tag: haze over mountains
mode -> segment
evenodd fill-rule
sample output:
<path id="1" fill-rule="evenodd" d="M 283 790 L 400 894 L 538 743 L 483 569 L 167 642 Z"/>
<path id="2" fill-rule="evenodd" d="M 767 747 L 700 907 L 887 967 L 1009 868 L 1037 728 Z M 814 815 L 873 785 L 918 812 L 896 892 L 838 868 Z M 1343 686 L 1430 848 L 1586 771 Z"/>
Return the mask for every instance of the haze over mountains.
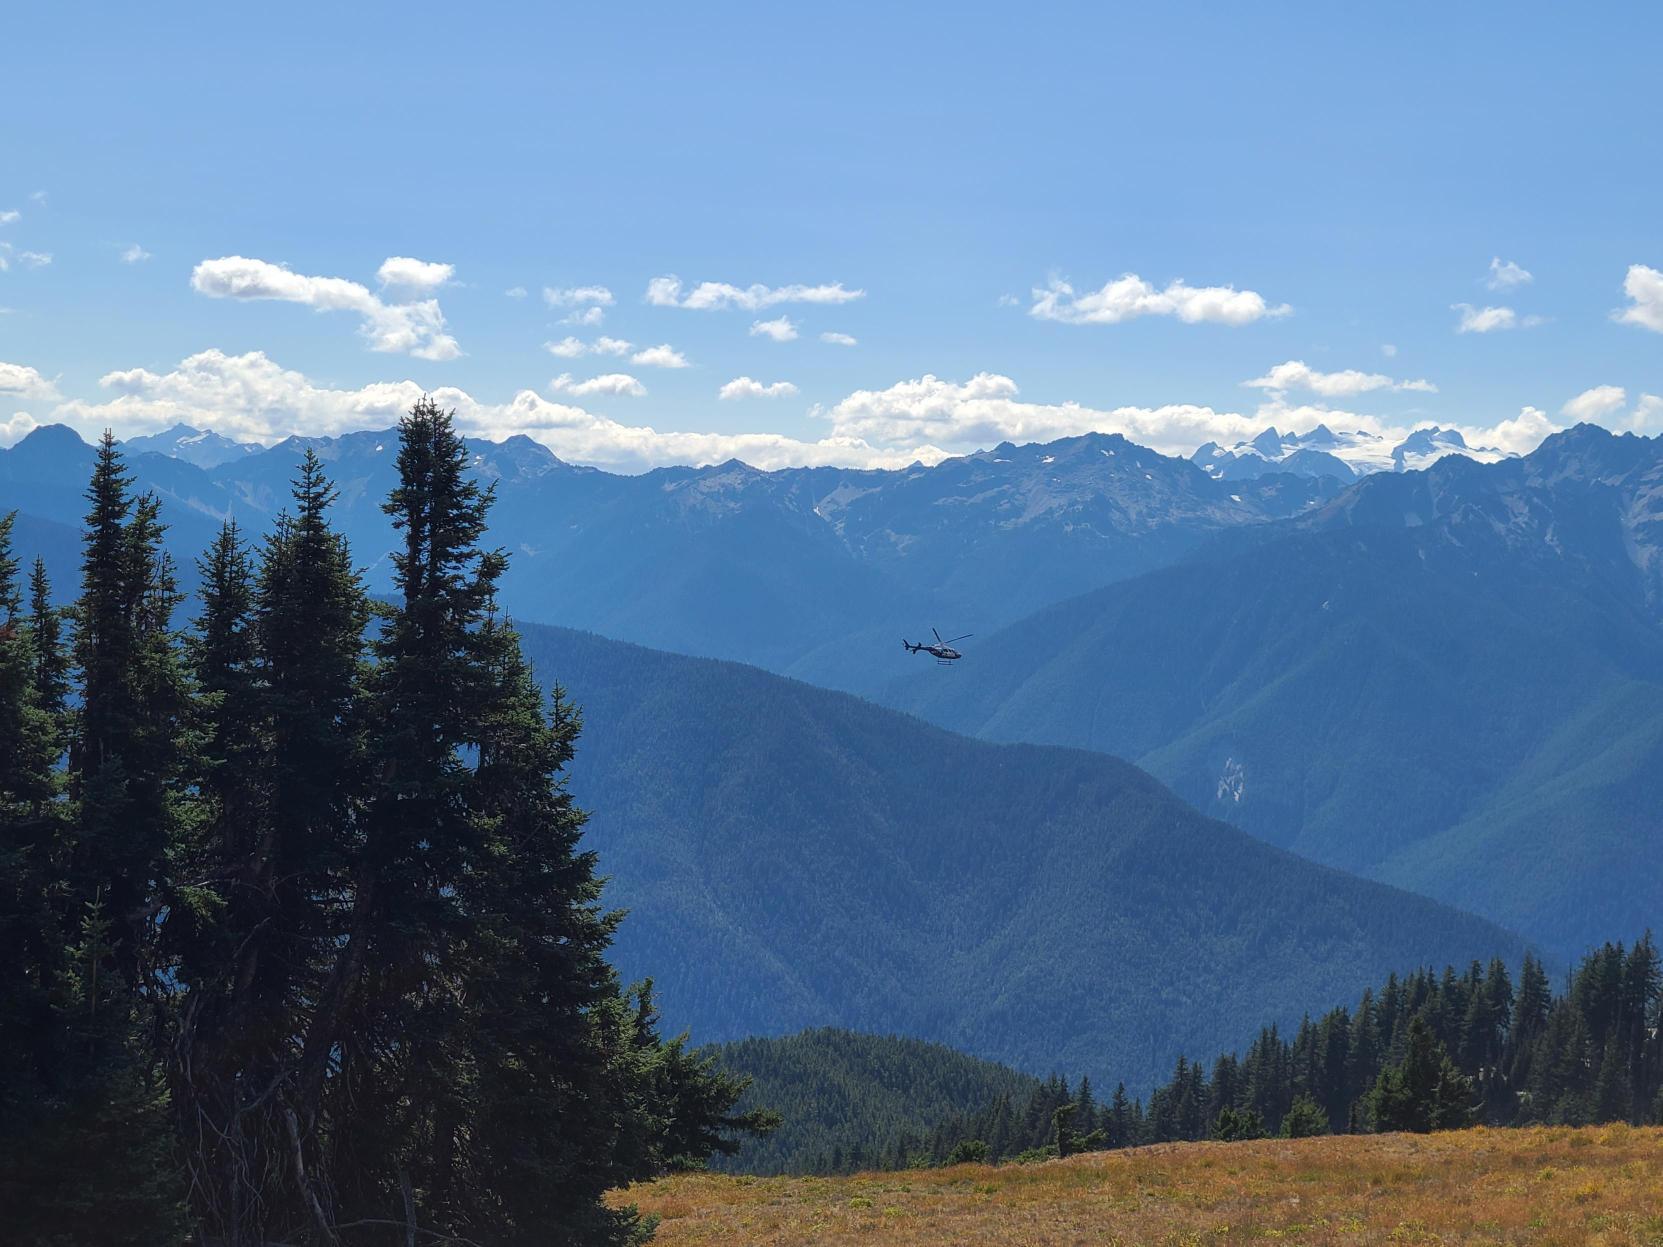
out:
<path id="1" fill-rule="evenodd" d="M 1568 954 L 1625 923 L 1644 927 L 1663 905 L 1663 610 L 1663 444 L 1580 425 L 1525 457 L 1488 466 L 1450 457 L 1423 473 L 1373 477 L 1294 522 L 1228 535 L 1178 565 L 1081 596 L 979 640 L 974 679 L 897 678 L 885 699 L 969 733 L 1106 750 L 1138 761 L 1198 806 L 1297 852 L 1472 908 Z"/>
<path id="2" fill-rule="evenodd" d="M 560 680 L 582 704 L 586 723 L 570 781 L 579 804 L 593 812 L 584 836 L 610 877 L 607 902 L 631 910 L 613 948 L 624 975 L 653 975 L 665 1016 L 706 1043 L 823 1025 L 918 1036 L 1041 1074 L 1068 1068 L 1142 1087 L 1168 1072 L 1174 1058 L 1244 1042 L 1268 1016 L 1291 1023 L 1316 1003 L 1347 999 L 1396 968 L 1521 954 L 1516 936 L 1439 904 L 1310 863 L 1197 813 L 1148 776 L 1120 760 L 1077 750 L 973 741 L 864 701 L 743 666 L 652 651 L 574 631 L 523 624 L 524 651 L 545 683 Z"/>
<path id="3" fill-rule="evenodd" d="M 1434 433 L 1353 485 L 1298 463 L 1324 432 L 1265 445 L 1262 474 L 1236 477 L 1103 435 L 990 451 L 899 472 L 752 469 L 737 463 L 620 476 L 564 463 L 527 438 L 472 443 L 475 470 L 498 485 L 491 535 L 514 555 L 504 600 L 518 618 L 753 665 L 861 693 L 989 741 L 1090 749 L 1135 761 L 1201 811 L 1294 853 L 1471 910 L 1561 955 L 1649 923 L 1663 902 L 1663 443 L 1579 425 L 1526 456 L 1486 464 L 1461 454 L 1412 470 L 1448 440 Z M 1233 1043 L 1230 1026 L 1346 996 L 1341 964 L 1389 969 L 1509 937 L 1438 910 L 1418 911 L 1443 943 L 1413 946 L 1375 915 L 1387 894 L 1283 856 L 1197 816 L 1135 771 L 1075 752 L 998 753 L 852 701 L 731 665 L 700 664 L 528 626 L 528 644 L 592 712 L 578 776 L 631 805 L 597 798 L 594 834 L 617 878 L 615 901 L 650 896 L 619 944 L 624 965 L 658 973 L 669 1001 L 709 1039 L 825 1023 L 906 1029 L 1033 1068 L 1068 1050 L 1073 1068 L 1156 1071 L 1175 1048 Z M 393 434 L 371 431 L 236 452 L 184 428 L 128 461 L 139 485 L 163 494 L 172 545 L 185 571 L 227 513 L 254 531 L 270 525 L 306 446 L 322 454 L 341 494 L 335 512 L 374 588 L 385 587 L 392 534 L 378 506 L 393 478 Z M 19 552 L 44 552 L 63 590 L 74 583 L 89 447 L 62 427 L 38 430 L 0 457 L 4 505 L 20 507 Z M 1241 986 L 1184 979 L 1117 924 L 1130 914 L 1203 964 L 1239 967 Z M 895 641 L 935 625 L 975 635 L 951 671 L 907 658 Z M 1108 996 L 1068 981 L 1030 932 L 1046 931 Z M 968 854 L 988 871 L 945 898 L 939 860 Z M 697 948 L 745 968 L 724 984 L 697 973 Z M 909 996 L 922 965 L 952 966 Z M 1037 1036 L 1029 1009 L 1056 1020 L 1055 1033 Z M 1251 967 L 1275 961 L 1289 976 L 1273 982 Z"/>

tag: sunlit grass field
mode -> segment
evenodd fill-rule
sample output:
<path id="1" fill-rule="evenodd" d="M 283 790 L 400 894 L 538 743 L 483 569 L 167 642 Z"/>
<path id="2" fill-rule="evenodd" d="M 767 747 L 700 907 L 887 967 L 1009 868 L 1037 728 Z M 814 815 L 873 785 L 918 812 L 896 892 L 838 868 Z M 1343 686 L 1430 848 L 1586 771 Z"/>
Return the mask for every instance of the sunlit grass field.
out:
<path id="1" fill-rule="evenodd" d="M 1270 1239 L 1313 1244 L 1594 1244 L 1663 1246 L 1663 1129 L 1617 1127 L 1472 1130 L 1427 1136 L 1395 1135 L 1165 1145 L 1029 1165 L 980 1165 L 832 1178 L 763 1178 L 683 1174 L 616 1193 L 614 1199 L 660 1217 L 657 1244 L 1002 1244 L 1025 1245 L 1261 1243 Z"/>

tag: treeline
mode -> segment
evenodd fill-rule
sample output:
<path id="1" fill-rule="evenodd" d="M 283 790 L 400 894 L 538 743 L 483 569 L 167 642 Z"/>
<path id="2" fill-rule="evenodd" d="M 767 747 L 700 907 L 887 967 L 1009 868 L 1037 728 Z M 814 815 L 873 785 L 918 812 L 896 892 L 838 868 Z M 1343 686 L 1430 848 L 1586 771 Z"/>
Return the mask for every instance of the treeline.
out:
<path id="1" fill-rule="evenodd" d="M 765 1124 L 733 1109 L 743 1084 L 658 1033 L 650 986 L 623 986 L 605 958 L 619 915 L 603 909 L 593 855 L 580 849 L 583 818 L 562 783 L 581 724 L 558 690 L 548 707 L 494 598 L 506 559 L 482 545 L 492 495 L 469 480 L 465 447 L 446 414 L 425 400 L 401 423 L 397 484 L 384 506 L 400 536 L 393 605 L 372 604 L 330 515 L 334 494 L 315 456 L 301 463 L 290 509 L 255 550 L 230 523 L 200 562 L 202 588 L 188 625 L 156 498 L 135 495 L 114 439 L 104 436 L 88 491 L 80 595 L 60 611 L 39 561 L 23 585 L 6 516 L 0 519 L 0 938 L 9 958 L 0 982 L 0 1201 L 8 1244 L 157 1244 L 629 1243 L 648 1231 L 631 1210 L 604 1207 L 602 1192 L 733 1147 L 728 1133 Z"/>
<path id="2" fill-rule="evenodd" d="M 1365 991 L 1356 1007 L 1305 1019 L 1290 1038 L 1273 1025 L 1264 1028 L 1245 1052 L 1221 1055 L 1210 1066 L 1180 1056 L 1171 1078 L 1143 1100 L 1129 1097 L 1123 1083 L 1101 1098 L 1086 1077 L 1073 1084 L 1055 1075 L 1023 1095 L 1002 1091 L 974 1112 L 950 1116 L 932 1127 L 867 1132 L 865 1138 L 834 1150 L 803 1151 L 787 1167 L 810 1173 L 912 1167 L 968 1160 L 1030 1160 L 1082 1151 L 1176 1141 L 1461 1128 L 1470 1125 L 1663 1123 L 1663 967 L 1650 934 L 1631 947 L 1609 943 L 1585 957 L 1556 995 L 1541 962 L 1526 956 L 1516 984 L 1503 962 L 1390 977 L 1382 987 Z"/>

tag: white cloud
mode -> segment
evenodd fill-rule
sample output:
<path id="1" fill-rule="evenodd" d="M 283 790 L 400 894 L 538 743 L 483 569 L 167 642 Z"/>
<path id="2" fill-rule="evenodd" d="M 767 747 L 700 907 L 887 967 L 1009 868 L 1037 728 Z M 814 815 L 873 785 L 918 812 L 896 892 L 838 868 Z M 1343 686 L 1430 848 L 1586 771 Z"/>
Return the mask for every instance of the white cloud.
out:
<path id="1" fill-rule="evenodd" d="M 523 299 L 527 297 L 527 289 L 523 286 L 514 286 L 504 291 L 505 297 L 516 299 Z"/>
<path id="2" fill-rule="evenodd" d="M 846 290 L 840 282 L 811 286 L 798 284 L 776 287 L 755 284 L 743 288 L 720 282 L 702 282 L 683 296 L 683 282 L 672 275 L 650 279 L 644 298 L 651 305 L 696 310 L 713 310 L 734 307 L 753 312 L 782 303 L 841 304 L 864 297 L 864 290 Z"/>
<path id="3" fill-rule="evenodd" d="M 1520 328 L 1530 328 L 1544 323 L 1544 318 L 1536 315 L 1519 316 L 1513 308 L 1504 306 L 1486 306 L 1479 309 L 1468 303 L 1451 304 L 1452 308 L 1460 313 L 1456 333 L 1483 333 Z"/>
<path id="4" fill-rule="evenodd" d="M 588 355 L 601 355 L 622 356 L 628 354 L 633 348 L 633 344 L 626 340 L 605 336 L 598 337 L 588 344 L 574 336 L 568 336 L 558 342 L 544 343 L 544 349 L 555 356 L 563 358 L 576 358 Z"/>
<path id="5" fill-rule="evenodd" d="M 1597 423 L 1616 430 L 1630 430 L 1644 434 L 1656 433 L 1663 425 L 1663 397 L 1643 392 L 1630 410 L 1624 410 L 1628 405 L 1627 391 L 1621 386 L 1603 385 L 1588 389 L 1565 403 L 1560 413 L 1575 421 Z"/>
<path id="6" fill-rule="evenodd" d="M 1513 261 L 1504 261 L 1497 257 L 1493 257 L 1489 267 L 1489 274 L 1484 284 L 1491 290 L 1504 290 L 1532 282 L 1534 275 Z"/>
<path id="7" fill-rule="evenodd" d="M 1565 403 L 1560 412 L 1576 421 L 1595 421 L 1606 418 L 1626 405 L 1627 399 L 1625 388 L 1613 385 L 1601 385 L 1584 391 Z"/>
<path id="8" fill-rule="evenodd" d="M 32 202 L 44 207 L 48 202 L 48 193 L 44 190 L 38 190 L 30 193 L 29 198 Z"/>
<path id="9" fill-rule="evenodd" d="M 1030 316 L 1072 324 L 1114 324 L 1145 316 L 1173 316 L 1186 323 L 1210 322 L 1236 326 L 1291 313 L 1288 304 L 1272 306 L 1257 292 L 1227 286 L 1193 287 L 1178 279 L 1159 290 L 1135 274 L 1125 274 L 1095 291 L 1077 296 L 1071 284 L 1055 278 L 1044 289 L 1034 288 Z"/>
<path id="10" fill-rule="evenodd" d="M 575 307 L 590 304 L 602 307 L 614 305 L 615 299 L 613 294 L 606 286 L 593 285 L 564 288 L 544 287 L 542 292 L 546 305 L 552 308 Z"/>
<path id="11" fill-rule="evenodd" d="M 1630 426 L 1635 432 L 1650 435 L 1663 431 L 1663 396 L 1643 392 L 1630 418 Z"/>
<path id="12" fill-rule="evenodd" d="M 383 287 L 389 287 L 415 294 L 430 294 L 452 280 L 455 270 L 452 264 L 425 261 L 409 257 L 388 257 L 377 271 L 377 278 Z"/>
<path id="13" fill-rule="evenodd" d="M 16 259 L 27 268 L 37 269 L 49 266 L 53 260 L 53 254 L 26 250 L 16 252 Z"/>
<path id="14" fill-rule="evenodd" d="M 136 243 L 123 250 L 120 255 L 121 262 L 128 264 L 134 264 L 143 262 L 152 258 L 151 254 Z"/>
<path id="15" fill-rule="evenodd" d="M 30 399 L 49 400 L 56 399 L 59 395 L 53 382 L 31 367 L 12 363 L 0 362 L 0 394 L 10 399 Z"/>
<path id="16" fill-rule="evenodd" d="M 21 217 L 21 213 L 17 210 L 8 210 L 0 211 L 0 225 L 7 225 L 17 222 Z"/>
<path id="17" fill-rule="evenodd" d="M 259 351 L 237 356 L 210 349 L 188 358 L 161 375 L 141 368 L 108 374 L 100 383 L 112 396 L 98 403 L 79 400 L 59 404 L 51 415 L 93 437 L 109 426 L 123 438 L 160 430 L 180 421 L 242 439 L 270 443 L 292 434 L 331 435 L 356 429 L 389 427 L 425 393 L 444 408 L 455 409 L 459 426 L 467 435 L 497 439 L 524 432 L 567 460 L 631 473 L 669 464 L 709 464 L 737 458 L 765 470 L 791 466 L 904 467 L 916 461 L 936 463 L 946 455 L 932 446 L 875 447 L 857 439 L 834 436 L 810 442 L 776 434 L 661 431 L 645 425 L 626 425 L 524 388 L 505 403 L 484 403 L 454 386 L 431 389 L 408 379 L 343 390 L 320 387 L 298 372 L 284 369 Z"/>
<path id="18" fill-rule="evenodd" d="M 1384 343 L 1380 348 L 1382 355 L 1388 358 L 1392 358 L 1397 355 L 1398 349 L 1396 345 L 1389 343 Z"/>
<path id="19" fill-rule="evenodd" d="M 605 316 L 605 309 L 597 304 L 575 310 L 561 319 L 561 323 L 575 326 L 590 327 L 597 326 L 604 322 Z"/>
<path id="20" fill-rule="evenodd" d="M 1469 445 L 1489 447 L 1516 454 L 1527 454 L 1536 449 L 1546 437 L 1561 430 L 1561 426 L 1550 420 L 1544 412 L 1532 406 L 1523 407 L 1518 416 L 1487 427 L 1461 425 L 1457 427 Z"/>
<path id="21" fill-rule="evenodd" d="M 751 336 L 766 336 L 777 342 L 785 342 L 795 340 L 798 336 L 798 329 L 788 316 L 783 315 L 773 320 L 753 322 L 749 331 Z"/>
<path id="22" fill-rule="evenodd" d="M 661 344 L 639 350 L 630 357 L 632 363 L 636 365 L 669 369 L 679 369 L 689 367 L 689 362 L 683 354 L 668 344 Z"/>
<path id="23" fill-rule="evenodd" d="M 1613 314 L 1619 322 L 1633 324 L 1663 334 L 1663 272 L 1641 264 L 1633 264 L 1628 268 L 1624 283 L 1624 291 L 1630 301 L 1630 306 Z"/>
<path id="24" fill-rule="evenodd" d="M 192 274 L 192 288 L 209 297 L 243 300 L 273 300 L 300 304 L 321 312 L 346 309 L 361 316 L 360 331 L 373 351 L 406 354 L 429 360 L 450 360 L 461 354 L 457 341 L 448 332 L 437 299 L 388 304 L 360 283 L 340 278 L 307 276 L 270 262 L 236 255 L 199 262 Z"/>
<path id="25" fill-rule="evenodd" d="M 1398 381 L 1389 376 L 1352 370 L 1322 372 L 1311 368 L 1302 361 L 1290 360 L 1271 368 L 1264 376 L 1243 382 L 1243 386 L 1273 391 L 1305 390 L 1323 397 L 1345 397 L 1378 390 L 1409 391 L 1435 393 L 1438 387 L 1425 379 Z"/>
<path id="26" fill-rule="evenodd" d="M 786 381 L 778 381 L 766 384 L 759 382 L 748 376 L 740 376 L 719 387 L 718 398 L 725 400 L 749 398 L 771 398 L 792 396 L 798 393 L 798 389 L 793 383 Z"/>
<path id="27" fill-rule="evenodd" d="M 851 347 L 857 345 L 857 339 L 846 333 L 829 331 L 820 333 L 820 340 L 826 343 Z"/>
<path id="28" fill-rule="evenodd" d="M 15 412 L 9 419 L 0 420 L 0 446 L 12 446 L 40 425 L 28 412 Z"/>
<path id="29" fill-rule="evenodd" d="M 561 374 L 550 382 L 550 391 L 569 394 L 575 397 L 586 397 L 595 395 L 615 397 L 644 397 L 647 393 L 646 387 L 635 378 L 626 374 L 614 373 L 600 375 L 581 381 L 574 382 L 570 374 Z"/>

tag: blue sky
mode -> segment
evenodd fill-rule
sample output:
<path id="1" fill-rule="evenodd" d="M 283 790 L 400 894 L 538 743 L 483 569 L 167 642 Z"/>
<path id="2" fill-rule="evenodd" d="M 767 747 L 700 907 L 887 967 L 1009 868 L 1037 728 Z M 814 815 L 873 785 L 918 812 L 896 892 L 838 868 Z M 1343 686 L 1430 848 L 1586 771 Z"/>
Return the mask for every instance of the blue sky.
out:
<path id="1" fill-rule="evenodd" d="M 1581 415 L 1624 429 L 1663 430 L 1663 194 L 1655 63 L 1663 15 L 1652 5 L 1607 10 L 1596 20 L 1525 6 L 951 6 L 395 6 L 293 4 L 278 9 L 31 6 L 8 15 L 4 61 L 11 103 L 0 129 L 0 441 L 54 418 L 132 436 L 183 418 L 250 438 L 383 425 L 414 392 L 436 391 L 481 435 L 526 431 L 570 458 L 629 469 L 670 461 L 889 462 L 1100 427 L 1173 451 L 1319 421 L 1391 432 L 1434 420 L 1515 450 Z M 647 299 L 653 279 L 722 286 L 685 308 Z M 551 306 L 542 293 L 604 287 L 611 299 Z M 562 323 L 598 306 L 599 323 Z M 549 353 L 570 336 L 585 353 Z"/>

